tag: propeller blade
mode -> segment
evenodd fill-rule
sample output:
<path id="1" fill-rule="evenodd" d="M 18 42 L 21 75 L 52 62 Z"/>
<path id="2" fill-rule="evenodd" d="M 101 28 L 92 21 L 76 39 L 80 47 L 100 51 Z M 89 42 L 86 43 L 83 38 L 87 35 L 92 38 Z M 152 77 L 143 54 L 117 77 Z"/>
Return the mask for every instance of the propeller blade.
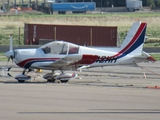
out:
<path id="1" fill-rule="evenodd" d="M 14 59 L 12 55 L 10 57 L 12 61 L 13 64 L 13 59 Z"/>
<path id="2" fill-rule="evenodd" d="M 7 62 L 11 61 L 10 60 L 10 57 L 9 57 Z"/>
<path id="3" fill-rule="evenodd" d="M 7 63 L 7 67 L 10 60 L 10 58 L 8 58 Z"/>
<path id="4" fill-rule="evenodd" d="M 9 67 L 7 71 L 11 71 L 9 70 L 13 67 Z"/>

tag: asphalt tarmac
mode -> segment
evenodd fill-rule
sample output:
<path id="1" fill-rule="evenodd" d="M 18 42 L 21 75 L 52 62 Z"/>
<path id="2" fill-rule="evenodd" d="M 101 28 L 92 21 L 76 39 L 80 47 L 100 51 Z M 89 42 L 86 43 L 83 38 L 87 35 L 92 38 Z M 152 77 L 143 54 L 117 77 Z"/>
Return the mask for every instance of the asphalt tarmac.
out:
<path id="1" fill-rule="evenodd" d="M 41 77 L 49 71 L 44 71 L 41 73 L 28 73 L 32 76 L 35 76 L 31 80 L 24 83 L 19 83 L 12 77 L 7 77 L 4 72 L 4 77 L 1 71 L 0 84 L 0 120 L 52 120 L 50 119 L 59 120 L 124 120 L 152 120 L 160 118 L 160 89 L 154 87 L 156 86 L 160 86 L 160 61 L 153 64 L 145 63 L 137 64 L 143 68 L 142 70 L 140 67 L 132 66 L 111 66 L 102 68 L 98 68 L 86 69 L 81 72 L 77 71 L 78 78 L 71 79 L 68 83 L 49 83 Z M 10 71 L 10 74 L 14 76 L 21 73 L 23 69 L 16 67 L 13 63 L 8 64 L 13 67 Z M 1 62 L 0 66 L 6 66 L 6 62 Z"/>

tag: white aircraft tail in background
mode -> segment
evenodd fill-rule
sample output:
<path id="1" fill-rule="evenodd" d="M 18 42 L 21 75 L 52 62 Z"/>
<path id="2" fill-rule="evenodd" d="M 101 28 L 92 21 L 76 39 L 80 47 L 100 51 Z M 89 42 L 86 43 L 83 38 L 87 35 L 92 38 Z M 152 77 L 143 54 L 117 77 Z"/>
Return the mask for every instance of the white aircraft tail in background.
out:
<path id="1" fill-rule="evenodd" d="M 139 22 L 135 22 L 132 26 L 127 35 L 124 41 L 121 46 L 122 47 L 114 48 L 107 48 L 109 47 L 101 48 L 93 48 L 84 46 L 80 46 L 72 43 L 61 41 L 54 41 L 44 45 L 36 49 L 19 49 L 13 50 L 12 46 L 12 39 L 10 42 L 10 51 L 6 52 L 4 55 L 10 59 L 12 59 L 18 66 L 23 68 L 25 69 L 22 73 L 21 75 L 18 75 L 14 78 L 16 79 L 20 82 L 25 82 L 23 81 L 27 80 L 31 78 L 25 74 L 26 70 L 35 69 L 42 69 L 51 70 L 52 72 L 45 75 L 42 77 L 49 81 L 53 81 L 54 82 L 56 78 L 62 82 L 66 82 L 71 78 L 75 78 L 73 77 L 78 76 L 74 73 L 70 74 L 66 73 L 64 73 L 64 70 L 68 70 L 70 69 L 74 70 L 88 68 L 96 67 L 100 67 L 112 65 L 126 65 L 135 64 L 141 62 L 155 62 L 156 60 L 147 53 L 143 51 L 143 45 L 145 40 L 145 36 L 147 24 L 143 22 L 143 23 Z M 61 72 L 60 74 L 56 74 L 54 70 L 60 70 Z"/>

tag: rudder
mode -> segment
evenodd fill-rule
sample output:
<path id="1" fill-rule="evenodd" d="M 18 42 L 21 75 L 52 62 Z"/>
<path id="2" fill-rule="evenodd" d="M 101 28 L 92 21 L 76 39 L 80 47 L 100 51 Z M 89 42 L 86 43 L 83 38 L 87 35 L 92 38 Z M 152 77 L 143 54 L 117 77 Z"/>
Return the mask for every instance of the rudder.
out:
<path id="1" fill-rule="evenodd" d="M 143 48 L 143 44 L 145 39 L 146 28 L 147 24 L 146 23 L 136 22 L 132 25 L 132 26 L 127 34 L 127 35 L 124 41 L 121 46 L 120 50 L 117 55 L 118 56 L 120 57 L 121 55 L 124 56 L 130 53 L 135 55 L 140 54 Z"/>

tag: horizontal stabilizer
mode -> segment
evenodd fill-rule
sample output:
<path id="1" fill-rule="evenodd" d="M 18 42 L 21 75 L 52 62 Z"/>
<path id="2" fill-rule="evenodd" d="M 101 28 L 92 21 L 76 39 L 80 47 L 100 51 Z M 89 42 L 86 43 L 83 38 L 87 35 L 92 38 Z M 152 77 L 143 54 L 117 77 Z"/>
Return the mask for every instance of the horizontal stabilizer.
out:
<path id="1" fill-rule="evenodd" d="M 150 62 L 156 62 L 156 61 L 152 56 L 147 53 L 143 51 L 142 50 L 142 54 L 148 58 L 146 59 Z"/>
<path id="2" fill-rule="evenodd" d="M 157 61 L 152 57 L 152 56 L 147 53 L 143 51 L 142 50 L 142 54 L 138 56 L 135 56 L 135 58 L 140 59 L 144 59 L 144 62 L 153 62 L 151 63 L 155 62 Z"/>

